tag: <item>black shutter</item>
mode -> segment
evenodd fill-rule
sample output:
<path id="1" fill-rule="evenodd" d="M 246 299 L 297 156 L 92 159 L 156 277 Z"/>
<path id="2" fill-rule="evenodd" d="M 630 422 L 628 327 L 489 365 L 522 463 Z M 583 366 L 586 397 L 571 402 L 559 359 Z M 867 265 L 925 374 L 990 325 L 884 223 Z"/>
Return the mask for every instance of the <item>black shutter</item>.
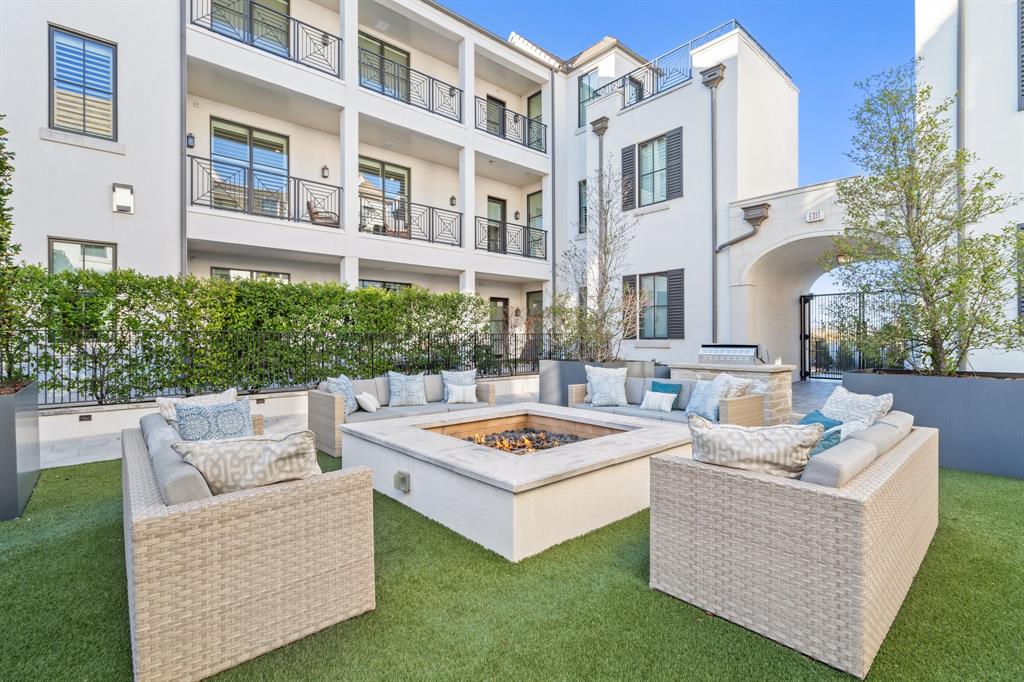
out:
<path id="1" fill-rule="evenodd" d="M 626 147 L 622 148 L 621 167 L 622 197 L 622 210 L 626 211 L 636 209 L 635 176 L 635 145 L 631 145 Z"/>
<path id="2" fill-rule="evenodd" d="M 685 339 L 684 269 L 667 270 L 668 320 L 668 339 Z"/>
<path id="3" fill-rule="evenodd" d="M 623 310 L 624 315 L 630 315 L 633 319 L 624 319 L 623 324 L 623 338 L 634 339 L 638 338 L 637 312 L 635 303 L 637 295 L 637 275 L 625 275 L 622 280 Z"/>
<path id="4" fill-rule="evenodd" d="M 669 131 L 666 135 L 666 200 L 676 199 L 683 196 L 683 167 L 682 144 L 682 127 Z"/>

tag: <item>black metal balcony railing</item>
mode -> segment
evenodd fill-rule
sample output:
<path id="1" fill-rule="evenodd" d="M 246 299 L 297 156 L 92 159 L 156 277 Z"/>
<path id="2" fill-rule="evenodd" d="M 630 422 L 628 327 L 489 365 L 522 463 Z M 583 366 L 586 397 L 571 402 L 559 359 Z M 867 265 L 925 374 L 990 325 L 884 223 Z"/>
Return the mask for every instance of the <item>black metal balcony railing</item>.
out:
<path id="1" fill-rule="evenodd" d="M 499 104 L 476 96 L 475 125 L 477 129 L 541 152 L 546 152 L 546 124 L 510 110 Z"/>
<path id="2" fill-rule="evenodd" d="M 361 86 L 392 98 L 456 121 L 462 122 L 462 90 L 456 87 L 381 56 L 373 52 L 360 48 L 359 53 L 359 77 Z"/>
<path id="3" fill-rule="evenodd" d="M 359 194 L 360 212 L 360 231 L 392 237 L 408 239 L 458 246 L 462 246 L 462 214 L 458 212 L 414 203 L 402 197 L 384 197 L 366 194 Z"/>
<path id="4" fill-rule="evenodd" d="M 479 216 L 476 219 L 476 238 L 475 245 L 476 249 L 497 253 L 522 256 L 528 258 L 547 259 L 547 232 L 543 229 L 514 224 Z"/>
<path id="5" fill-rule="evenodd" d="M 341 78 L 342 48 L 342 38 L 269 8 L 253 0 L 191 0 L 191 23 L 278 56 L 322 72 Z"/>
<path id="6" fill-rule="evenodd" d="M 340 214 L 342 191 L 340 187 L 229 162 L 191 156 L 190 201 L 192 205 L 298 222 L 305 222 L 328 227 L 340 227 Z"/>

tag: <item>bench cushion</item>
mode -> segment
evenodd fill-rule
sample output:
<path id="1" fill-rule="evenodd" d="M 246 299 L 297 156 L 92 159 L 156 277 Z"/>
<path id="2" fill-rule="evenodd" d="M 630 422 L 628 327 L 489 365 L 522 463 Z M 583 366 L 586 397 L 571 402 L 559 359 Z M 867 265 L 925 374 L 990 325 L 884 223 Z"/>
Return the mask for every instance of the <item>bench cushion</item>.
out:
<path id="1" fill-rule="evenodd" d="M 202 474 L 172 449 L 171 445 L 181 440 L 180 434 L 158 413 L 143 416 L 140 420 L 140 426 L 153 467 L 154 475 L 163 500 L 168 506 L 211 497 L 212 493 Z"/>
<path id="2" fill-rule="evenodd" d="M 840 488 L 855 477 L 876 459 L 879 453 L 875 446 L 868 442 L 851 437 L 811 458 L 801 477 L 801 481 L 834 488 Z"/>
<path id="3" fill-rule="evenodd" d="M 889 424 L 877 423 L 867 428 L 853 433 L 848 440 L 856 440 L 869 443 L 874 446 L 879 454 L 887 452 L 903 439 L 900 429 Z"/>

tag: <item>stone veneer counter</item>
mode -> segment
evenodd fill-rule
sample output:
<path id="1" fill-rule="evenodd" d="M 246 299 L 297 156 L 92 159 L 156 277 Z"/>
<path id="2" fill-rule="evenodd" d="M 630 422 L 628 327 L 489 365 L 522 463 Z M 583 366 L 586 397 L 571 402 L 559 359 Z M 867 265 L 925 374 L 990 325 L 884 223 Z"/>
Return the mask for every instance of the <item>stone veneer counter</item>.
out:
<path id="1" fill-rule="evenodd" d="M 792 392 L 793 376 L 796 369 L 796 365 L 752 364 L 754 365 L 728 364 L 674 363 L 669 364 L 672 379 L 688 378 L 688 373 L 695 373 L 701 380 L 713 380 L 718 374 L 727 373 L 740 378 L 762 381 L 767 384 L 764 405 L 764 424 L 771 425 L 788 423 L 792 412 Z"/>
<path id="2" fill-rule="evenodd" d="M 373 470 L 374 488 L 514 562 L 649 507 L 649 456 L 662 452 L 690 453 L 690 432 L 684 425 L 537 403 L 520 403 L 502 406 L 342 425 L 343 468 L 366 466 Z M 524 417 L 541 424 L 550 423 L 552 430 L 569 429 L 586 439 L 524 455 L 514 454 L 466 441 L 464 436 L 479 428 L 480 435 L 501 431 L 505 425 L 523 421 Z"/>

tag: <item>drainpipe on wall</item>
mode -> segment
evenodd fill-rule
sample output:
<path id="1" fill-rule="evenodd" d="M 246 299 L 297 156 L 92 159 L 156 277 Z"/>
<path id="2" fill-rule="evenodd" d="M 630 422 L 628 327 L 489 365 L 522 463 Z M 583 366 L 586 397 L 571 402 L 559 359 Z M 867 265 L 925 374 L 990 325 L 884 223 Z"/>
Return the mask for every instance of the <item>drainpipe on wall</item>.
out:
<path id="1" fill-rule="evenodd" d="M 551 302 L 554 306 L 557 290 L 557 190 L 556 186 L 557 180 L 556 156 L 555 125 L 557 118 L 555 112 L 555 74 L 554 69 L 549 67 L 551 100 L 550 105 L 551 123 L 548 127 L 551 135 L 550 144 L 550 152 L 552 180 L 550 184 L 551 188 L 551 206 L 552 218 L 550 234 L 551 238 L 550 254 L 551 260 Z"/>
<path id="2" fill-rule="evenodd" d="M 702 82 L 710 91 L 710 136 L 711 158 L 711 240 L 712 248 L 711 252 L 712 264 L 711 273 L 712 343 L 718 343 L 718 287 L 717 236 L 718 232 L 717 217 L 717 132 L 716 128 L 717 110 L 717 87 L 724 78 L 725 67 L 722 63 L 701 72 Z"/>
<path id="3" fill-rule="evenodd" d="M 965 117 L 965 67 L 964 63 L 965 49 L 965 0 L 957 0 L 956 70 L 957 88 L 956 101 L 956 136 L 955 143 L 958 152 L 964 149 L 965 145 L 964 123 Z M 958 172 L 957 185 L 957 208 L 962 210 L 963 204 L 964 175 L 962 169 Z M 967 357 L 961 359 L 958 369 L 964 372 L 967 368 Z M 965 237 L 965 228 L 961 225 L 958 229 L 959 240 Z"/>
<path id="4" fill-rule="evenodd" d="M 186 3 L 181 1 L 179 16 L 179 33 L 180 109 L 179 114 L 180 118 L 179 133 L 176 140 L 180 150 L 179 163 L 180 188 L 179 195 L 179 229 L 180 251 L 180 277 L 188 276 L 188 256 L 186 218 L 187 186 L 187 151 L 184 143 L 187 132 L 187 97 L 186 32 L 187 19 L 186 14 Z"/>
<path id="5" fill-rule="evenodd" d="M 604 152 L 603 137 L 608 128 L 609 119 L 603 116 L 591 122 L 591 129 L 598 137 L 598 154 L 599 158 L 598 173 L 598 254 L 598 281 L 600 288 L 598 292 L 600 296 L 604 292 L 603 287 L 607 280 L 607 265 L 604 261 L 606 238 L 606 213 L 604 209 Z"/>

